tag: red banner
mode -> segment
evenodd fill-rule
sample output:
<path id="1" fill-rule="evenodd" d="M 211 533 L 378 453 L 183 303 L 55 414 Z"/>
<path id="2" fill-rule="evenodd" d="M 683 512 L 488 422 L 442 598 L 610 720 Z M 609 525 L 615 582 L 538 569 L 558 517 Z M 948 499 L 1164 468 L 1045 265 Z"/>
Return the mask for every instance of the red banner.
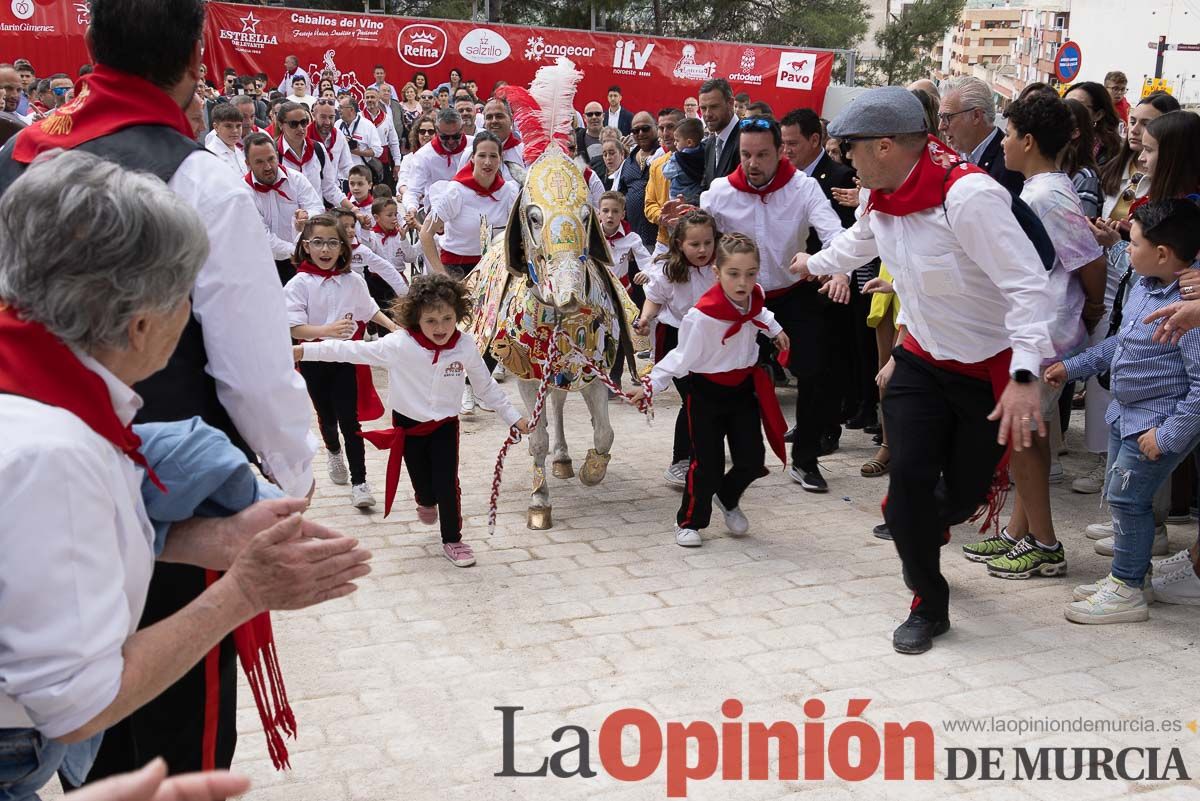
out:
<path id="1" fill-rule="evenodd" d="M 685 97 L 694 97 L 705 79 L 726 77 L 736 92 L 746 91 L 753 100 L 767 101 L 778 117 L 793 108 L 810 107 L 820 113 L 831 76 L 834 53 L 787 48 L 462 22 L 250 6 L 210 2 L 204 54 L 214 81 L 231 65 L 241 74 L 265 72 L 276 87 L 287 55 L 294 55 L 309 74 L 332 68 L 342 87 L 357 90 L 372 82 L 375 64 L 384 65 L 388 81 L 398 90 L 419 70 L 425 72 L 432 87 L 448 80 L 450 68 L 459 68 L 465 80 L 475 80 L 481 97 L 486 97 L 497 80 L 527 86 L 539 66 L 566 55 L 584 74 L 577 96 L 578 109 L 592 99 L 606 105 L 607 89 L 614 84 L 621 86 L 625 109 L 656 111 L 665 106 L 682 107 Z"/>
<path id="2" fill-rule="evenodd" d="M 398 89 L 418 70 L 424 71 L 433 87 L 447 80 L 451 68 L 457 67 L 466 79 L 476 81 L 480 95 L 487 96 L 498 79 L 526 86 L 538 68 L 561 55 L 570 58 L 584 74 L 577 96 L 577 108 L 594 99 L 604 106 L 609 85 L 620 85 L 625 109 L 655 111 L 665 106 L 682 107 L 685 98 L 695 96 L 703 80 L 725 77 L 736 91 L 770 104 L 777 117 L 794 108 L 809 107 L 820 113 L 831 76 L 834 54 L 803 49 L 449 21 L 302 10 L 211 2 L 203 39 L 210 78 L 219 85 L 225 67 L 233 67 L 241 74 L 266 72 L 274 89 L 282 75 L 284 58 L 294 54 L 309 73 L 332 68 L 340 85 L 358 93 L 372 81 L 375 64 L 385 65 L 388 81 Z M 5 0 L 0 3 L 0 42 L 7 61 L 29 58 L 39 77 L 62 71 L 74 78 L 80 65 L 90 61 L 83 36 L 90 19 L 87 0 Z"/>

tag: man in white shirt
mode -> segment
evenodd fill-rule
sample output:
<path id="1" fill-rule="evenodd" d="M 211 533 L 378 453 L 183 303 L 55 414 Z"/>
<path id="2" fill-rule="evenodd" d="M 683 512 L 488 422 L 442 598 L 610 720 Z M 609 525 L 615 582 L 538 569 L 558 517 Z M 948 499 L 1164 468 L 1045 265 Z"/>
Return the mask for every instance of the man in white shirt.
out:
<path id="1" fill-rule="evenodd" d="M 399 140 L 390 108 L 384 103 L 382 92 L 373 86 L 368 86 L 365 90 L 365 106 L 362 112 L 362 117 L 375 127 L 382 150 L 380 158 L 384 166 L 387 178 L 394 179 L 402 158 Z"/>
<path id="2" fill-rule="evenodd" d="M 274 142 L 264 133 L 256 133 L 247 138 L 244 143 L 248 170 L 245 181 L 253 190 L 254 203 L 262 218 L 281 282 L 285 285 L 296 272 L 290 260 L 299 234 L 308 218 L 324 212 L 324 205 L 308 180 L 299 172 L 291 173 L 280 165 Z"/>
<path id="3" fill-rule="evenodd" d="M 383 145 L 380 139 L 378 130 L 359 113 L 357 101 L 345 94 L 338 101 L 340 117 L 338 124 L 339 132 L 345 140 L 351 155 L 351 166 L 358 164 L 366 164 L 366 159 L 372 158 L 377 159 L 383 154 Z"/>
<path id="4" fill-rule="evenodd" d="M 485 129 L 498 137 L 502 143 L 501 162 L 501 173 L 506 180 L 513 180 L 523 185 L 526 169 L 523 157 L 524 147 L 522 140 L 514 133 L 512 113 L 508 103 L 500 98 L 494 97 L 485 104 L 483 113 Z"/>
<path id="5" fill-rule="evenodd" d="M 377 64 L 374 68 L 373 74 L 376 82 L 372 85 L 376 90 L 382 91 L 386 87 L 389 92 L 391 97 L 399 99 L 399 95 L 394 86 L 386 81 L 386 70 L 382 64 Z"/>
<path id="6" fill-rule="evenodd" d="M 246 174 L 247 170 L 242 149 L 242 115 L 238 109 L 227 103 L 221 103 L 214 108 L 211 117 L 212 129 L 205 137 L 205 148 L 215 154 L 240 179 Z"/>
<path id="7" fill-rule="evenodd" d="M 323 98 L 315 102 L 312 109 L 313 117 L 312 127 L 309 131 L 309 137 L 323 144 L 335 168 L 335 178 L 341 185 L 343 193 L 352 163 L 352 157 L 348 143 L 338 130 L 335 124 L 337 117 L 337 107 L 335 99 Z"/>
<path id="8" fill-rule="evenodd" d="M 700 195 L 700 206 L 714 215 L 718 231 L 743 233 L 758 244 L 760 261 L 759 283 L 766 293 L 766 303 L 793 342 L 788 367 L 797 379 L 796 410 L 789 476 L 808 492 L 826 492 L 828 488 L 816 462 L 821 452 L 820 440 L 829 420 L 828 402 L 838 393 L 832 391 L 828 353 L 831 345 L 825 294 L 844 303 L 850 293 L 845 275 L 821 288 L 801 281 L 787 268 L 793 257 L 806 249 L 810 226 L 815 229 L 820 241 L 826 244 L 842 231 L 841 224 L 818 183 L 782 157 L 780 128 L 775 121 L 757 117 L 740 122 L 740 165 L 728 176 L 715 179 L 709 189 Z"/>
<path id="9" fill-rule="evenodd" d="M 926 131 L 923 105 L 901 86 L 872 89 L 851 101 L 828 127 L 853 158 L 862 185 L 872 191 L 866 210 L 856 223 L 814 255 L 797 254 L 791 269 L 801 276 L 847 273 L 878 256 L 893 274 L 907 336 L 894 353 L 883 406 L 891 453 L 890 483 L 885 517 L 915 597 L 908 619 L 894 633 L 893 644 L 898 653 L 919 654 L 932 647 L 932 638 L 949 630 L 949 588 L 940 570 L 940 548 L 949 538 L 949 526 L 968 520 L 985 501 L 1000 506 L 996 471 L 1009 441 L 1017 449 L 1031 447 L 1033 429 L 1045 436 L 1036 371 L 1053 353 L 1049 326 L 1054 317 L 1041 258 L 1013 215 L 1009 193 L 980 169 L 966 164 L 948 170 L 942 159 L 954 155 Z"/>
<path id="10" fill-rule="evenodd" d="M 942 86 L 939 113 L 939 131 L 945 142 L 954 148 L 965 161 L 977 165 L 991 175 L 1014 195 L 1020 195 L 1025 180 L 1018 172 L 1007 169 L 1002 146 L 1003 133 L 995 124 L 996 111 L 993 91 L 989 84 L 974 76 L 959 76 L 948 81 Z"/>
<path id="11" fill-rule="evenodd" d="M 468 157 L 473 138 L 464 134 L 461 117 L 452 109 L 441 109 L 435 119 L 437 134 L 434 139 L 409 156 L 412 162 L 403 199 L 406 223 L 411 227 L 417 227 L 416 214 L 420 208 L 429 209 L 428 190 L 435 182 L 451 180 Z"/>
<path id="12" fill-rule="evenodd" d="M 276 141 L 280 161 L 288 170 L 301 172 L 329 207 L 342 206 L 346 201 L 336 176 L 336 167 L 323 144 L 308 137 L 307 133 L 311 122 L 308 110 L 300 104 L 285 102 L 277 110 L 277 130 L 283 131 Z"/>
<path id="13" fill-rule="evenodd" d="M 285 69 L 284 74 L 277 88 L 280 93 L 286 95 L 293 90 L 293 80 L 298 77 L 303 77 L 307 83 L 309 77 L 306 71 L 299 67 L 297 56 L 290 55 L 285 58 Z"/>

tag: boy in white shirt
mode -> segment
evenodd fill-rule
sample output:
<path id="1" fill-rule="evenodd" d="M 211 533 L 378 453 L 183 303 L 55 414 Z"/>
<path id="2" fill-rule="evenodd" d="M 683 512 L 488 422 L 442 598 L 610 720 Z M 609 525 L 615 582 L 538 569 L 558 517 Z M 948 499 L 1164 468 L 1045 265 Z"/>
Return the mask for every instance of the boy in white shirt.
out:
<path id="1" fill-rule="evenodd" d="M 601 194 L 598 207 L 602 231 L 607 240 L 613 257 L 612 272 L 626 289 L 630 288 L 631 279 L 638 274 L 648 274 L 652 266 L 651 255 L 638 235 L 632 229 L 625 219 L 626 199 L 620 192 L 608 191 Z M 636 266 L 636 270 L 631 270 L 631 263 Z"/>
<path id="2" fill-rule="evenodd" d="M 241 143 L 242 117 L 241 112 L 231 104 L 221 103 L 214 108 L 211 114 L 213 128 L 205 138 L 205 148 L 216 155 L 220 160 L 240 178 L 246 174 L 247 168 Z"/>

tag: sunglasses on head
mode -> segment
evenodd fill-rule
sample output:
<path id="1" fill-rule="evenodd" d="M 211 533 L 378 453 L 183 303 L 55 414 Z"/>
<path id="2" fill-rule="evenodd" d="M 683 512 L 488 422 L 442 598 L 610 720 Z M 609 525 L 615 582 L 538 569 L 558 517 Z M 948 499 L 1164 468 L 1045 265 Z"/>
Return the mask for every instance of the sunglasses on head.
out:
<path id="1" fill-rule="evenodd" d="M 71 87 L 53 87 L 52 90 L 53 94 L 61 96 L 66 94 Z"/>
<path id="2" fill-rule="evenodd" d="M 767 118 L 761 117 L 752 117 L 741 120 L 738 125 L 740 130 L 770 130 L 771 124 Z"/>

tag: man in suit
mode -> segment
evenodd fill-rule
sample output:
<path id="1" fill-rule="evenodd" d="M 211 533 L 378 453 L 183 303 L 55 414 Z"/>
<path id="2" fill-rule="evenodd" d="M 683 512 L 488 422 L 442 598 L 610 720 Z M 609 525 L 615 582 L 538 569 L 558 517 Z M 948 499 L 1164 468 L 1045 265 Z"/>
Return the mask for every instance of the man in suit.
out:
<path id="1" fill-rule="evenodd" d="M 739 118 L 735 113 L 734 95 L 728 81 L 722 78 L 715 78 L 703 82 L 698 95 L 700 112 L 710 135 L 705 139 L 705 172 L 701 188 L 707 190 L 715 178 L 726 177 L 734 171 L 740 162 L 739 144 L 740 140 Z"/>
<path id="2" fill-rule="evenodd" d="M 942 86 L 939 119 L 939 132 L 943 139 L 965 158 L 986 171 L 1014 195 L 1019 195 L 1025 182 L 1022 174 L 1006 169 L 1002 146 L 1003 132 L 995 126 L 996 109 L 992 90 L 984 81 L 971 76 L 962 76 L 951 79 Z"/>
<path id="3" fill-rule="evenodd" d="M 617 128 L 623 136 L 628 136 L 631 132 L 634 114 L 621 106 L 622 97 L 621 90 L 617 84 L 609 87 L 607 94 L 608 108 L 604 116 L 604 126 Z"/>

